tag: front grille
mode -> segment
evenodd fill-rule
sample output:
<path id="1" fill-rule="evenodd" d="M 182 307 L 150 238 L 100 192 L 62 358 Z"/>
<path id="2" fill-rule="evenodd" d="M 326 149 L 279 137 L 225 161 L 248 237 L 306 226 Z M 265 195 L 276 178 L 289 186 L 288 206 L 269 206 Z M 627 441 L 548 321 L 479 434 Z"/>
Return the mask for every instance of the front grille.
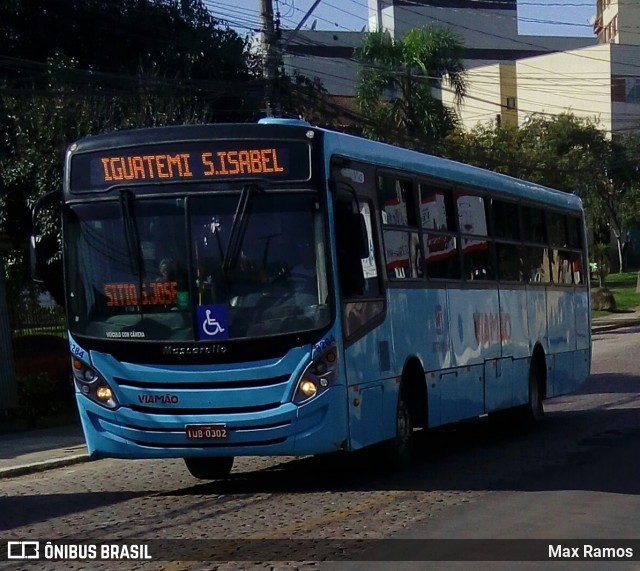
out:
<path id="1" fill-rule="evenodd" d="M 155 380 L 136 381 L 115 377 L 114 378 L 115 383 L 120 386 L 125 387 L 148 389 L 173 390 L 188 389 L 208 390 L 254 388 L 269 387 L 288 382 L 290 378 L 289 376 L 279 376 L 265 379 L 257 379 L 230 381 L 184 382 L 162 382 Z"/>
<path id="2" fill-rule="evenodd" d="M 204 415 L 227 414 L 236 414 L 262 412 L 276 409 L 281 406 L 280 402 L 253 406 L 216 408 L 206 408 L 202 409 L 196 408 L 179 408 L 169 407 L 165 408 L 155 407 L 147 407 L 134 405 L 126 407 L 133 411 L 151 414 L 178 415 L 176 414 L 195 415 L 200 414 Z"/>

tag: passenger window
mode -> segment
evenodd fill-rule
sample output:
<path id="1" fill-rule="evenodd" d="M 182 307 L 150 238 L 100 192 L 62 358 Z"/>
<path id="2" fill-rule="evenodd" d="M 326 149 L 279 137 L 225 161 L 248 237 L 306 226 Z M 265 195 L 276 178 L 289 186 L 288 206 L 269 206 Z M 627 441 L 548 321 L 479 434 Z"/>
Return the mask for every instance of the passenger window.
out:
<path id="1" fill-rule="evenodd" d="M 485 210 L 485 202 L 483 197 L 466 194 L 458 194 L 456 198 L 458 217 L 458 225 L 461 234 L 480 236 L 487 236 L 487 218 Z"/>
<path id="2" fill-rule="evenodd" d="M 550 283 L 551 281 L 549 257 L 549 251 L 547 248 L 530 246 L 526 248 L 527 256 L 527 270 L 526 275 L 528 283 Z"/>
<path id="3" fill-rule="evenodd" d="M 424 263 L 428 277 L 433 279 L 460 279 L 460 265 L 458 256 L 457 239 L 455 236 L 431 233 L 425 234 L 425 256 Z"/>
<path id="4" fill-rule="evenodd" d="M 495 280 L 496 276 L 493 253 L 493 242 L 486 240 L 473 240 L 464 237 L 461 238 L 463 269 L 463 275 L 466 280 L 480 281 Z"/>
<path id="5" fill-rule="evenodd" d="M 481 281 L 496 280 L 493 249 L 493 243 L 487 239 L 488 231 L 487 216 L 484 197 L 465 193 L 456 193 L 456 201 L 458 217 L 458 225 L 461 236 L 461 250 L 463 266 L 463 277 L 467 280 Z"/>
<path id="6" fill-rule="evenodd" d="M 553 249 L 552 252 L 552 278 L 554 283 L 562 285 L 569 285 L 573 283 L 574 275 L 574 257 L 572 253 L 561 250 Z"/>
<path id="7" fill-rule="evenodd" d="M 421 278 L 423 274 L 421 260 L 422 258 L 419 235 L 417 232 L 411 232 L 391 230 L 384 230 L 384 237 L 387 275 L 389 279 Z"/>
<path id="8" fill-rule="evenodd" d="M 580 221 L 578 218 L 570 217 L 567 219 L 568 239 L 568 247 L 576 249 L 581 249 L 582 245 L 582 237 Z"/>
<path id="9" fill-rule="evenodd" d="M 381 174 L 378 178 L 378 194 L 380 201 L 383 229 L 383 235 L 387 277 L 391 280 L 413 278 L 421 278 L 423 274 L 421 259 L 420 237 L 417 231 L 410 231 L 409 227 L 417 229 L 417 214 L 415 206 L 412 182 Z"/>
<path id="10" fill-rule="evenodd" d="M 422 228 L 426 230 L 432 230 L 456 232 L 453 197 L 451 192 L 440 189 L 432 188 L 424 183 L 420 185 L 420 215 Z"/>
<path id="11" fill-rule="evenodd" d="M 518 244 L 498 243 L 496 244 L 498 271 L 500 281 L 509 282 L 521 282 L 525 281 L 524 268 L 524 259 L 523 247 Z"/>
<path id="12" fill-rule="evenodd" d="M 546 244 L 545 222 L 544 213 L 541 209 L 529 207 L 523 207 L 523 214 L 522 218 L 523 226 L 523 239 L 528 242 L 539 244 Z"/>
<path id="13" fill-rule="evenodd" d="M 492 214 L 494 235 L 496 239 L 512 240 L 515 241 L 520 240 L 520 234 L 518 210 L 517 204 L 495 200 L 492 203 Z"/>
<path id="14" fill-rule="evenodd" d="M 553 212 L 547 212 L 547 224 L 549 244 L 553 246 L 562 247 L 566 247 L 567 243 L 567 236 L 565 220 L 566 220 L 565 216 L 561 214 Z"/>
<path id="15" fill-rule="evenodd" d="M 417 227 L 417 222 L 411 181 L 399 179 L 391 176 L 381 175 L 378 178 L 378 194 L 383 224 L 387 225 L 410 226 Z"/>

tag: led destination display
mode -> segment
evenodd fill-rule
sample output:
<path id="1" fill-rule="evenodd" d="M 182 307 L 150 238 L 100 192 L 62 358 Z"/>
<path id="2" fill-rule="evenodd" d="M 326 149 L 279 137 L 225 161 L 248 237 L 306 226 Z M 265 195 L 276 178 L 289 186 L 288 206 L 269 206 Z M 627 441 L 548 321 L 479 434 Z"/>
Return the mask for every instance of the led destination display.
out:
<path id="1" fill-rule="evenodd" d="M 101 153 L 79 154 L 72 158 L 71 179 L 71 191 L 104 190 L 114 185 L 151 184 L 167 182 L 202 181 L 267 178 L 302 181 L 310 179 L 310 149 L 308 144 L 299 142 L 284 142 L 270 143 L 253 141 L 244 144 L 233 141 L 217 141 L 197 143 L 176 143 L 169 145 L 159 145 L 113 150 Z"/>

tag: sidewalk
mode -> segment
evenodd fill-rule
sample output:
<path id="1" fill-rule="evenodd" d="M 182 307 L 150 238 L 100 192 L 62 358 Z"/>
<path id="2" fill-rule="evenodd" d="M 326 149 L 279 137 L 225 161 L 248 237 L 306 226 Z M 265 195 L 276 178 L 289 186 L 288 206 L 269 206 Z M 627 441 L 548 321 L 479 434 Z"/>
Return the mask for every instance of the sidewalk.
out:
<path id="1" fill-rule="evenodd" d="M 0 434 L 0 478 L 14 477 L 54 468 L 67 466 L 89 460 L 81 428 L 78 421 L 75 425 L 44 429 L 38 429 L 15 433 Z M 592 325 L 593 333 L 603 332 L 634 325 L 640 325 L 640 311 L 625 313 L 617 313 L 594 319 Z"/>
<path id="2" fill-rule="evenodd" d="M 0 434 L 0 478 L 13 477 L 86 461 L 89 459 L 81 427 L 79 422 L 74 425 L 51 428 L 30 430 L 16 433 Z"/>
<path id="3" fill-rule="evenodd" d="M 632 311 L 616 313 L 612 313 L 601 317 L 594 318 L 592 322 L 592 333 L 597 333 L 640 324 L 640 311 L 636 310 Z"/>

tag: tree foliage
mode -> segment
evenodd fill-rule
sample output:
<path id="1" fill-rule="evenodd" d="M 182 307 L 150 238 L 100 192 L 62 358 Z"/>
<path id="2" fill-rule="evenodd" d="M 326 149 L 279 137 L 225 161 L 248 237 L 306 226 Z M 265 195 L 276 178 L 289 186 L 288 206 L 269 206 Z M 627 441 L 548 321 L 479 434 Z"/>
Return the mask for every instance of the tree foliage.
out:
<path id="1" fill-rule="evenodd" d="M 598 235 L 607 237 L 610 230 L 618 241 L 618 268 L 624 269 L 624 252 L 627 229 L 640 221 L 640 180 L 638 176 L 640 165 L 640 136 L 633 134 L 611 141 L 595 122 L 568 113 L 552 117 L 538 116 L 522 127 L 480 125 L 469 132 L 457 130 L 449 136 L 447 143 L 448 155 L 452 158 L 578 195 L 584 203 L 588 226 Z"/>
<path id="2" fill-rule="evenodd" d="M 442 101 L 434 96 L 434 91 L 443 81 L 453 89 L 457 101 L 461 101 L 466 92 L 465 69 L 462 61 L 464 48 L 455 34 L 448 29 L 431 25 L 426 27 L 413 29 L 400 39 L 394 39 L 386 31 L 378 31 L 367 34 L 361 47 L 356 50 L 355 56 L 359 63 L 357 97 L 360 110 L 368 121 L 365 133 L 373 138 L 413 148 L 427 149 L 440 140 L 456 126 L 457 118 L 454 110 L 443 105 Z"/>

